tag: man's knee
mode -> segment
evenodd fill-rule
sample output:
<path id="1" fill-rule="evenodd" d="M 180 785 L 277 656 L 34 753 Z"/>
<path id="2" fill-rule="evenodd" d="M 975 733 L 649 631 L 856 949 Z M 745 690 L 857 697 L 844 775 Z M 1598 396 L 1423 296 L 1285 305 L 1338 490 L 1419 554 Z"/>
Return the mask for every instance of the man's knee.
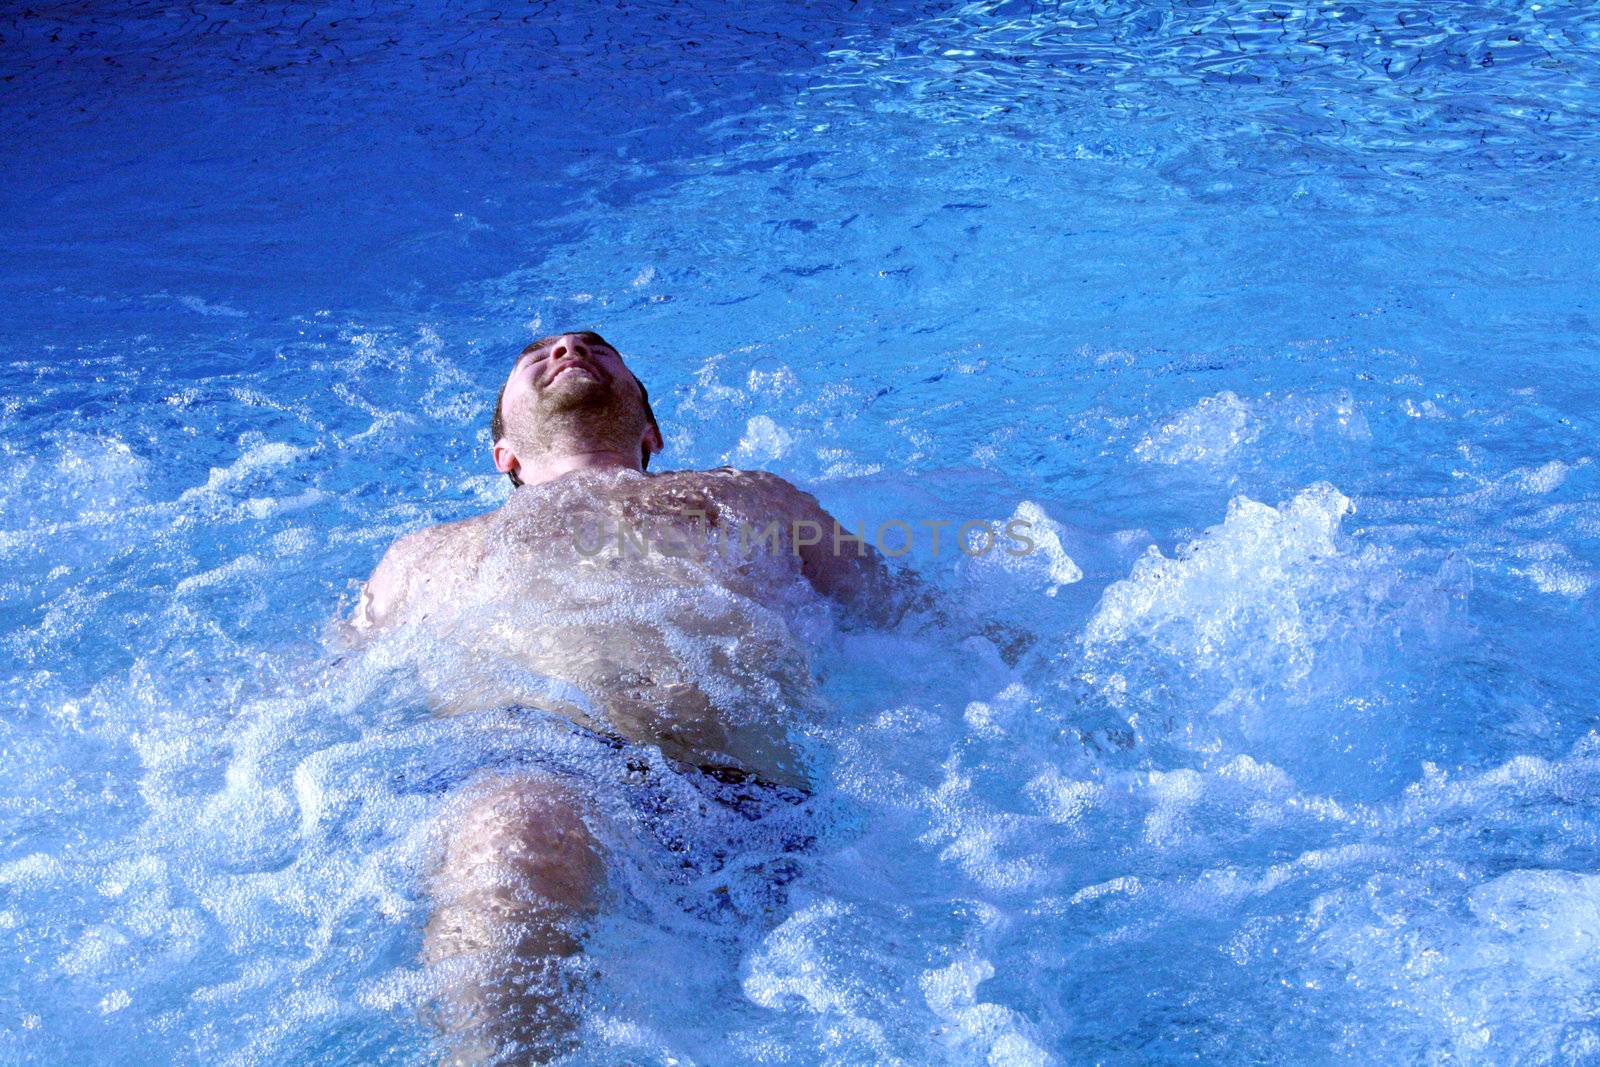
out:
<path id="1" fill-rule="evenodd" d="M 481 783 L 458 812 L 449 815 L 443 857 L 433 880 L 433 892 L 441 911 L 435 921 L 465 920 L 485 934 L 502 923 L 517 923 L 544 916 L 570 918 L 586 916 L 594 910 L 603 876 L 602 851 L 583 820 L 583 800 L 570 788 L 545 778 L 496 778 Z"/>

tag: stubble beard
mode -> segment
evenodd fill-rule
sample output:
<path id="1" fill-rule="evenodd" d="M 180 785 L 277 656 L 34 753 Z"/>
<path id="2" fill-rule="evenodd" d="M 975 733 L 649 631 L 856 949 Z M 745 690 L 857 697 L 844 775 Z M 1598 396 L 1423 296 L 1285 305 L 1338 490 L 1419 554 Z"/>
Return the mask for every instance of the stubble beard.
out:
<path id="1" fill-rule="evenodd" d="M 610 382 L 572 373 L 557 382 L 557 386 L 536 395 L 531 402 L 530 419 L 522 420 L 524 427 L 531 423 L 532 433 L 509 433 L 519 453 L 525 456 L 553 457 L 576 451 L 608 450 L 630 454 L 637 451 L 645 423 L 642 409 L 614 391 Z"/>

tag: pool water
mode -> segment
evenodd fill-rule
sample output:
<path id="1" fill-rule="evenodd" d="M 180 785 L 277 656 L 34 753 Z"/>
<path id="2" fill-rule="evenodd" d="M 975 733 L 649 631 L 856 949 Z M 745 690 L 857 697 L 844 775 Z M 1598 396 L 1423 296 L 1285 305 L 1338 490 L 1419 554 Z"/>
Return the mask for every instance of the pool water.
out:
<path id="1" fill-rule="evenodd" d="M 388 543 L 404 532 L 498 506 L 509 486 L 487 463 L 489 405 L 518 347 L 557 328 L 601 330 L 649 383 L 668 443 L 660 467 L 759 466 L 791 478 L 848 522 L 1029 518 L 1043 546 L 1025 559 L 907 554 L 956 620 L 879 632 L 816 627 L 813 660 L 826 707 L 806 727 L 822 779 L 814 842 L 781 895 L 735 873 L 733 914 L 709 917 L 653 883 L 645 854 L 595 934 L 578 1063 L 1600 1062 L 1600 463 L 1600 11 L 1586 0 L 941 2 L 775 3 L 160 5 L 112 1 L 8 9 L 3 18 L 0 322 L 0 1058 L 17 1063 L 428 1063 L 438 1055 L 419 952 L 427 872 L 452 795 L 408 783 L 558 740 L 429 715 L 394 645 L 343 656 L 327 637 Z M 1038 637 L 1014 665 L 980 631 L 995 620 Z"/>

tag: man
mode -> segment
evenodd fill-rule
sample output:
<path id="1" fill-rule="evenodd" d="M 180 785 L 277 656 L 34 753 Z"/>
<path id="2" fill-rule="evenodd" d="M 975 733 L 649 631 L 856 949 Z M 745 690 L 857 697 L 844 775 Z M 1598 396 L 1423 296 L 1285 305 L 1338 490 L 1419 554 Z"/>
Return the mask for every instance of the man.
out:
<path id="1" fill-rule="evenodd" d="M 593 332 L 541 338 L 521 352 L 501 391 L 492 421 L 493 461 L 515 486 L 506 505 L 490 513 L 412 533 L 393 544 L 367 583 L 351 624 L 368 632 L 408 630 L 427 634 L 416 667 L 433 703 L 446 712 L 515 708 L 558 714 L 586 735 L 616 746 L 652 746 L 683 774 L 715 788 L 738 782 L 741 800 L 764 790 L 803 797 L 808 775 L 789 729 L 816 699 L 801 630 L 817 615 L 818 593 L 857 617 L 886 622 L 904 610 L 908 597 L 871 548 L 842 532 L 816 500 L 773 474 L 729 469 L 644 473 L 663 441 L 645 389 L 614 348 Z M 598 909 L 607 867 L 583 790 L 561 774 L 484 772 L 465 812 L 451 827 L 434 887 L 436 910 L 425 934 L 425 956 L 452 973 L 443 1009 L 459 1060 L 487 1059 L 511 1040 L 536 1059 L 560 1051 L 572 1027 L 557 974 L 581 949 L 582 923 Z"/>

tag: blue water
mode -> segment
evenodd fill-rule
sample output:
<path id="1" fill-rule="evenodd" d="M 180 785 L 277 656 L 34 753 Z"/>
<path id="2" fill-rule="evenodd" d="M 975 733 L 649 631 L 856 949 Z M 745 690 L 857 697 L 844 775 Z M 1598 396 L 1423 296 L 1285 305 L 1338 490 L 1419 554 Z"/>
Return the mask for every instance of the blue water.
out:
<path id="1" fill-rule="evenodd" d="M 786 475 L 846 520 L 1033 517 L 1052 540 L 1022 563 L 907 556 L 966 616 L 1032 630 L 1040 639 L 1014 667 L 962 625 L 820 633 L 814 660 L 829 710 L 810 726 L 829 819 L 778 911 L 709 924 L 637 879 L 594 936 L 600 969 L 582 1009 L 585 1063 L 1600 1062 L 1600 465 L 1600 11 L 1586 1 L 727 4 L 649 0 L 611 5 L 50 4 L 0 18 L 0 236 L 8 253 L 0 284 L 0 1059 L 25 1063 L 428 1063 L 437 1055 L 418 952 L 444 796 L 404 789 L 402 771 L 455 766 L 485 743 L 473 722 L 428 716 L 395 657 L 336 658 L 324 638 L 388 543 L 405 531 L 495 507 L 509 488 L 487 463 L 488 407 L 518 347 L 557 328 L 600 329 L 649 383 L 668 443 L 660 467 L 761 466 Z"/>

